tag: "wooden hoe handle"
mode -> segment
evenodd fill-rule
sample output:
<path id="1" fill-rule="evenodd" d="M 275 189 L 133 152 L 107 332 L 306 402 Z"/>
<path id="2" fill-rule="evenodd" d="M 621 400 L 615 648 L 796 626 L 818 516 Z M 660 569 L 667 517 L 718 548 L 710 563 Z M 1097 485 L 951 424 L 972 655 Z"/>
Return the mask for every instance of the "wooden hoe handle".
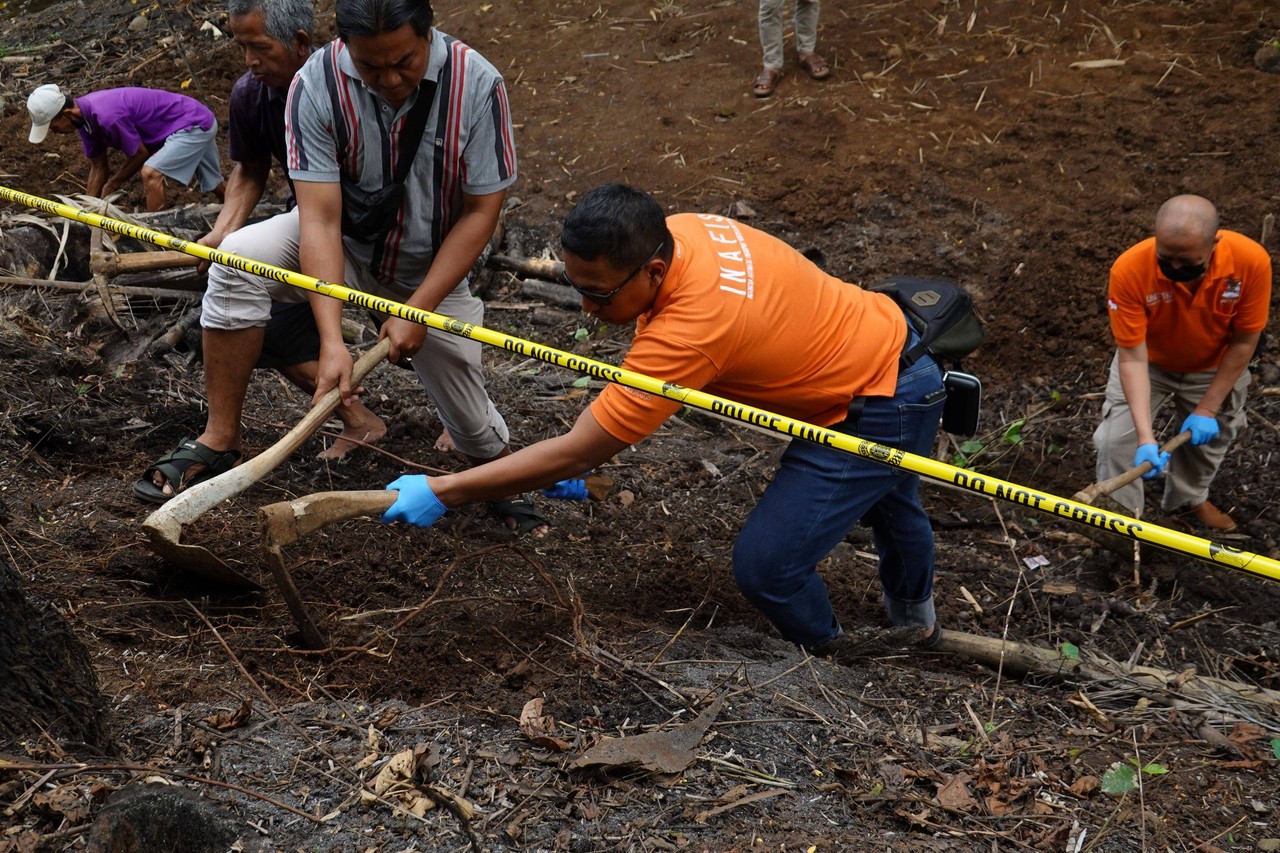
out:
<path id="1" fill-rule="evenodd" d="M 1099 497 L 1110 494 L 1116 490 L 1137 480 L 1152 469 L 1151 463 L 1146 462 L 1107 480 L 1096 483 L 1076 493 L 1073 497 L 1074 501 L 1085 504 L 1091 504 Z M 1172 452 L 1190 440 L 1190 430 L 1177 434 L 1160 448 L 1160 453 Z"/>

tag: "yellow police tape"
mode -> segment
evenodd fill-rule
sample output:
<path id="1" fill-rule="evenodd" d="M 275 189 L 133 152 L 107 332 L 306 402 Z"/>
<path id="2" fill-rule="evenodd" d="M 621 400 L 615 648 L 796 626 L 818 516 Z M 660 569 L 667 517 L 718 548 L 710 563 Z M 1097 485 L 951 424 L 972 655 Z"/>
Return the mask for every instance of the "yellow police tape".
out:
<path id="1" fill-rule="evenodd" d="M 216 250 L 179 238 L 0 186 L 0 198 L 181 252 L 470 339 L 591 376 L 651 393 L 769 430 L 836 449 L 1105 531 L 1271 580 L 1280 580 L 1280 561 L 1080 503 L 879 444 L 704 393 L 516 337 L 329 283 L 309 276 Z"/>

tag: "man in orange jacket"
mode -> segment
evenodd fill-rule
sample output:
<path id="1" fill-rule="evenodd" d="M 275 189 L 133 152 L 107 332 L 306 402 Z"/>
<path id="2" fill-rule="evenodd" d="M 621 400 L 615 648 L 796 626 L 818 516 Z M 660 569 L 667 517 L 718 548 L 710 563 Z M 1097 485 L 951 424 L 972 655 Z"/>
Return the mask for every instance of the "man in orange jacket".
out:
<path id="1" fill-rule="evenodd" d="M 564 283 L 582 295 L 584 310 L 608 323 L 637 325 L 623 368 L 921 455 L 931 453 L 945 396 L 940 369 L 930 356 L 903 355 L 918 339 L 892 299 L 831 277 L 783 241 L 723 216 L 708 214 L 667 215 L 652 197 L 631 187 L 611 183 L 588 192 L 567 216 L 563 227 Z M 783 454 L 779 467 L 735 542 L 732 572 L 741 592 L 790 640 L 818 654 L 842 658 L 854 648 L 836 616 L 817 565 L 860 519 L 871 528 L 878 552 L 883 604 L 888 621 L 926 649 L 940 643 L 933 598 L 934 542 L 929 520 L 919 501 L 919 476 L 817 444 L 795 439 Z M 612 383 L 582 413 L 570 431 L 464 472 L 439 477 L 405 476 L 387 486 L 400 494 L 382 519 L 429 527 L 451 508 L 499 495 L 556 484 L 592 469 L 656 430 L 681 403 Z"/>
<path id="2" fill-rule="evenodd" d="M 1219 229 L 1215 205 L 1197 195 L 1181 195 L 1167 200 L 1157 213 L 1154 235 L 1124 252 L 1111 268 L 1108 299 L 1111 328 L 1117 345 L 1103 407 L 1103 419 L 1093 437 L 1098 451 L 1097 477 L 1100 482 L 1147 461 L 1153 465 L 1145 479 L 1166 475 L 1162 506 L 1165 511 L 1190 510 L 1203 526 L 1214 532 L 1230 532 L 1238 527 L 1232 518 L 1208 501 L 1208 489 L 1227 451 L 1245 423 L 1246 391 L 1252 377 L 1247 368 L 1267 321 L 1272 281 L 1270 257 L 1259 244 L 1236 232 Z M 1191 441 L 1173 456 L 1159 451 L 1153 424 L 1153 412 L 1170 399 L 1182 422 L 1178 432 L 1191 431 Z M 1140 480 L 1111 494 L 1122 506 L 1141 511 L 1144 490 Z"/>

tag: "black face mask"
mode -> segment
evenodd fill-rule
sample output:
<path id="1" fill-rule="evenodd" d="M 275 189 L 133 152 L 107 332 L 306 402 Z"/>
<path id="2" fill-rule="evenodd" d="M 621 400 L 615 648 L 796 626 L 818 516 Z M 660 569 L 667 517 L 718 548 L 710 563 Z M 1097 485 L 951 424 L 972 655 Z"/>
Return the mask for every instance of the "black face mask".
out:
<path id="1" fill-rule="evenodd" d="M 1175 268 L 1165 259 L 1157 257 L 1157 264 L 1162 274 L 1173 282 L 1186 283 L 1196 280 L 1204 276 L 1206 269 L 1205 264 Z"/>

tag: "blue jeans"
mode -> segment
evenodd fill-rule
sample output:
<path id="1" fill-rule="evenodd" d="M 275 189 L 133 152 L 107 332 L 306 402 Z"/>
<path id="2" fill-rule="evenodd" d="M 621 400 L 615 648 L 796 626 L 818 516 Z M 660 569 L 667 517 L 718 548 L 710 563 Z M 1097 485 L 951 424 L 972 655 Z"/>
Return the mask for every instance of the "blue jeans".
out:
<path id="1" fill-rule="evenodd" d="M 892 624 L 928 627 L 935 623 L 933 604 L 934 540 L 930 524 L 919 500 L 919 476 L 835 449 L 795 439 L 784 453 L 773 480 L 750 515 L 736 541 L 733 554 L 734 577 L 740 590 L 778 629 L 785 639 L 808 647 L 842 634 L 824 582 L 815 568 L 860 519 L 871 527 L 879 558 L 879 572 L 886 611 Z M 920 455 L 931 455 L 943 405 L 941 370 L 927 354 L 900 375 L 893 398 L 867 397 L 862 410 L 831 429 Z"/>

